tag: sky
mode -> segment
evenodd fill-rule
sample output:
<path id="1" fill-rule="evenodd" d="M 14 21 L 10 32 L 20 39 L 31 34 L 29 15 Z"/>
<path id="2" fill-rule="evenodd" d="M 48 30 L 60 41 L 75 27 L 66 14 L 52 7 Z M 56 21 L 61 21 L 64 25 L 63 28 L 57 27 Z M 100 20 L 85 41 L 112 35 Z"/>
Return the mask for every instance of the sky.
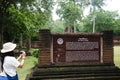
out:
<path id="1" fill-rule="evenodd" d="M 120 0 L 107 0 L 106 4 L 107 5 L 103 7 L 105 11 L 106 10 L 113 11 L 118 11 L 119 15 L 120 13 Z M 53 13 L 53 20 L 56 20 L 60 18 L 56 15 L 55 10 L 57 8 L 57 4 L 54 8 Z M 87 12 L 87 11 L 86 10 L 86 12 Z"/>
<path id="2" fill-rule="evenodd" d="M 106 10 L 114 11 L 118 11 L 120 14 L 120 0 L 108 0 L 106 4 L 108 4 L 103 8 Z"/>

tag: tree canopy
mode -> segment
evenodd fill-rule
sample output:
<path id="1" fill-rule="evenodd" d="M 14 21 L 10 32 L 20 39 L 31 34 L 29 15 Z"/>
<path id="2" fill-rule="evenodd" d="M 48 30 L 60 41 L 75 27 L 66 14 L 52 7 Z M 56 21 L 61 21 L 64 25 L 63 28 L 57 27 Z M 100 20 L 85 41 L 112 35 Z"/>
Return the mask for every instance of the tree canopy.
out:
<path id="1" fill-rule="evenodd" d="M 96 11 L 95 14 L 96 14 L 95 21 L 95 32 L 99 32 L 105 30 L 116 30 L 116 29 L 118 25 L 117 23 L 116 25 L 117 19 L 118 21 L 117 17 L 119 16 L 116 12 L 104 11 Z M 93 32 L 93 19 L 92 15 L 88 15 L 84 20 L 84 31 L 89 32 Z"/>
<path id="2" fill-rule="evenodd" d="M 63 22 L 64 20 L 66 25 L 63 27 L 67 27 L 69 25 L 73 30 L 74 26 L 73 28 L 74 25 L 76 27 L 76 31 L 80 31 L 84 32 L 82 31 L 89 32 L 94 32 L 93 29 L 95 29 L 95 32 L 97 32 L 105 30 L 114 30 L 114 32 L 118 32 L 116 31 L 119 30 L 119 26 L 118 24 L 120 16 L 119 15 L 117 12 L 107 11 L 106 11 L 102 8 L 106 5 L 106 1 L 108 0 L 69 0 L 65 1 L 63 0 L 59 0 L 58 3 L 59 5 L 58 6 L 57 13 L 59 17 L 60 17 Z M 86 16 L 85 14 L 84 16 L 84 12 L 86 8 L 90 10 L 89 11 Z M 94 26 L 95 28 L 93 28 Z"/>
<path id="3" fill-rule="evenodd" d="M 9 7 L 6 8 L 6 12 L 3 12 L 5 13 L 7 12 L 8 13 L 4 15 L 2 20 L 3 22 L 1 31 L 2 29 L 3 33 L 3 36 L 7 36 L 8 37 L 4 37 L 4 40 L 12 41 L 13 40 L 16 38 L 17 38 L 17 40 L 20 35 L 20 33 L 24 34 L 24 36 L 33 37 L 37 35 L 40 28 L 45 27 L 46 27 L 46 23 L 50 20 L 51 16 L 51 10 L 53 6 L 52 0 L 16 0 L 14 1 L 10 1 L 10 2 Z M 2 0 L 8 2 L 9 2 L 9 0 L 8 1 L 6 0 Z M 0 9 L 2 9 L 2 6 L 1 7 Z M 1 4 L 2 5 L 4 6 L 5 5 Z"/>
<path id="4" fill-rule="evenodd" d="M 67 27 L 71 27 L 72 29 L 73 30 L 79 32 L 93 32 L 93 28 L 95 31 L 95 32 L 99 32 L 105 30 L 113 30 L 116 35 L 119 35 L 120 33 L 120 27 L 119 29 L 120 23 L 120 16 L 117 12 L 105 11 L 102 7 L 106 4 L 106 0 L 0 0 L 0 42 L 2 43 L 8 41 L 19 41 L 20 36 L 21 38 L 21 34 L 24 39 L 33 39 L 31 40 L 37 39 L 39 29 L 45 28 L 49 28 L 52 32 L 64 32 L 65 28 Z M 55 21 L 52 20 L 52 11 L 55 5 L 57 5 L 57 10 L 56 12 L 60 18 L 59 20 Z M 90 10 L 89 11 L 86 16 L 84 13 L 84 12 L 86 8 Z"/>

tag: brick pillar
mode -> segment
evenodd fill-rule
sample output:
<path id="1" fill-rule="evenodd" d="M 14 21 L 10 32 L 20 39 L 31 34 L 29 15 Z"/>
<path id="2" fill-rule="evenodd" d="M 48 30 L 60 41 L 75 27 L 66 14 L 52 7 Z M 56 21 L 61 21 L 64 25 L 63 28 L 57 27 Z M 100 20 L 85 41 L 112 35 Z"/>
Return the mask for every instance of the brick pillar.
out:
<path id="1" fill-rule="evenodd" d="M 103 63 L 109 63 L 113 64 L 114 62 L 114 61 L 113 58 L 114 60 L 113 56 L 114 58 L 113 51 L 113 31 L 103 31 Z"/>
<path id="2" fill-rule="evenodd" d="M 40 47 L 40 51 L 38 59 L 38 64 L 41 65 L 48 65 L 51 63 L 50 60 L 51 62 L 50 58 L 51 60 L 50 55 L 50 49 L 51 41 L 51 37 L 50 33 L 51 35 L 50 30 L 46 29 L 43 29 L 39 31 Z"/>

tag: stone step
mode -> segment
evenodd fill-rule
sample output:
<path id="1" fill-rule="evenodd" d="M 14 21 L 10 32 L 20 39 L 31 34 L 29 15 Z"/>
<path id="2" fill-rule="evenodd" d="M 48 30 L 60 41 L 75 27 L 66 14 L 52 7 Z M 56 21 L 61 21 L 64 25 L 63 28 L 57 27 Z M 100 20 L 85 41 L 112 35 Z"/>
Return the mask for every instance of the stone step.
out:
<path id="1" fill-rule="evenodd" d="M 99 66 L 90 66 L 92 67 L 88 66 L 85 67 L 81 66 L 83 67 L 79 66 L 74 67 L 76 66 L 73 67 L 72 66 L 70 67 L 71 66 L 67 67 L 64 66 L 65 67 L 61 66 L 63 67 L 55 67 L 41 68 L 36 67 L 34 70 L 34 72 L 32 73 L 34 76 L 49 75 L 55 75 L 59 74 L 57 75 L 64 74 L 86 74 L 90 73 L 88 74 L 93 73 L 93 74 L 96 73 L 120 73 L 120 71 L 117 67 L 113 66 L 101 66 L 103 67 Z"/>
<path id="2" fill-rule="evenodd" d="M 28 78 L 25 79 L 27 80 L 120 80 L 120 69 L 118 68 L 114 65 L 53 65 L 51 66 L 36 66 L 33 71 L 28 77 Z"/>
<path id="3" fill-rule="evenodd" d="M 28 80 L 120 80 L 120 76 L 115 75 L 117 76 L 105 76 L 107 75 L 103 76 L 86 76 L 88 77 L 80 76 L 74 76 L 76 75 L 69 76 L 71 75 L 68 76 L 64 75 L 66 76 L 62 75 L 64 76 L 60 75 L 62 76 L 57 77 L 59 76 L 54 77 L 56 76 L 52 77 L 48 77 L 50 76 L 45 77 L 37 76 L 29 78 Z"/>
<path id="4" fill-rule="evenodd" d="M 106 70 L 101 70 L 103 71 L 99 70 L 91 70 L 87 71 L 81 70 L 77 70 L 79 71 L 51 71 L 43 72 L 39 72 L 39 71 L 31 73 L 34 75 L 32 76 L 38 76 L 51 75 L 59 75 L 72 74 L 106 74 L 111 73 L 120 74 L 120 71 L 116 70 L 108 70 L 110 71 Z M 41 73 L 42 73 L 42 74 L 41 75 Z"/>
<path id="5" fill-rule="evenodd" d="M 80 64 L 76 63 L 71 63 L 73 64 L 69 63 L 65 64 L 67 63 L 57 63 L 59 64 L 55 63 L 57 64 L 45 65 L 36 65 L 37 67 L 42 68 L 49 68 L 53 67 L 51 68 L 56 67 L 88 67 L 97 66 L 95 67 L 100 66 L 98 67 L 103 66 L 116 66 L 113 64 L 106 64 L 102 63 L 104 64 L 98 63 L 91 63 L 87 62 L 89 63 L 78 63 Z"/>

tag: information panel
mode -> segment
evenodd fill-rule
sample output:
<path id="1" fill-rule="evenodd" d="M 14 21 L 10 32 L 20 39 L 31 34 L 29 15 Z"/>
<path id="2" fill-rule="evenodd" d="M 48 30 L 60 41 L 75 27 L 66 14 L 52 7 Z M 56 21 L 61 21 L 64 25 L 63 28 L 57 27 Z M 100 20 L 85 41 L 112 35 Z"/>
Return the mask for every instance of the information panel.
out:
<path id="1" fill-rule="evenodd" d="M 87 61 L 95 62 L 99 62 L 100 60 L 100 36 L 94 36 L 90 35 L 82 36 L 78 35 L 80 36 L 75 35 L 77 36 L 67 36 L 61 35 L 63 36 L 54 36 L 53 39 L 53 58 L 54 62 L 89 62 Z"/>

